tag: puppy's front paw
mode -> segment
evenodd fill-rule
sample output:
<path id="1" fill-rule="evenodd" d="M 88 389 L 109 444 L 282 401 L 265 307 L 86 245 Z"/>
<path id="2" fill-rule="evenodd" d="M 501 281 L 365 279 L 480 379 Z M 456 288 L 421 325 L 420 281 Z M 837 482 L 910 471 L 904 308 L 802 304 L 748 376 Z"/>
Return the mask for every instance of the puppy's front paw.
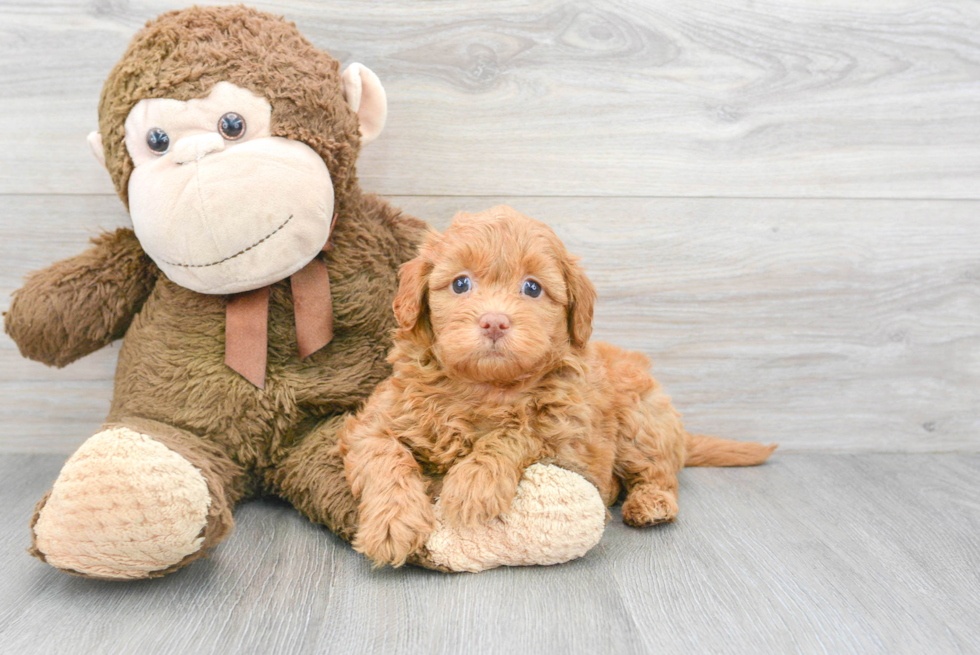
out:
<path id="1" fill-rule="evenodd" d="M 622 506 L 622 515 L 625 523 L 634 527 L 643 527 L 661 523 L 674 521 L 678 512 L 677 496 L 672 492 L 652 487 L 645 486 L 632 489 L 628 494 Z"/>
<path id="2" fill-rule="evenodd" d="M 383 505 L 372 507 L 370 503 L 362 506 L 360 524 L 352 544 L 354 549 L 370 558 L 378 567 L 388 565 L 399 567 L 403 565 L 411 555 L 420 549 L 434 529 L 436 524 L 434 513 L 427 497 L 423 497 L 424 502 L 406 506 L 402 503 Z"/>
<path id="3" fill-rule="evenodd" d="M 489 522 L 508 510 L 515 496 L 519 477 L 510 473 L 477 461 L 463 461 L 452 468 L 445 477 L 441 495 L 441 505 L 446 519 L 452 526 L 475 526 Z"/>

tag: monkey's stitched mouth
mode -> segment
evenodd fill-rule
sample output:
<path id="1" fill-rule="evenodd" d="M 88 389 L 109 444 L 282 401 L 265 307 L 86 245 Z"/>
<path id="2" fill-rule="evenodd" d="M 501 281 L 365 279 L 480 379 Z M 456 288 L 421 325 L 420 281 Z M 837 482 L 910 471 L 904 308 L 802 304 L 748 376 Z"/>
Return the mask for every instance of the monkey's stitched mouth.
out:
<path id="1" fill-rule="evenodd" d="M 270 238 L 285 227 L 292 219 L 294 215 L 290 215 L 285 221 L 271 232 L 251 245 L 234 254 L 213 262 L 204 264 L 190 264 L 166 261 L 167 260 L 161 260 L 164 264 L 175 266 L 189 268 L 201 268 L 213 266 L 226 262 L 239 256 L 253 249 Z"/>

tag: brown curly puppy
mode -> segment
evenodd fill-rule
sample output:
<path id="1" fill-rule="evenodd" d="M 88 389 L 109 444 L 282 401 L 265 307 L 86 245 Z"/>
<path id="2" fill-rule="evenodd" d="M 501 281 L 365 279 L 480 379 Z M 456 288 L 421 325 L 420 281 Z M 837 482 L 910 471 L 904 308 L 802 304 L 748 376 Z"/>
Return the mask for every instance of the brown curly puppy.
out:
<path id="1" fill-rule="evenodd" d="M 608 506 L 614 503 L 625 485 L 624 522 L 638 527 L 674 520 L 677 513 L 677 472 L 686 465 L 754 465 L 765 461 L 775 447 L 687 434 L 678 413 L 648 371 L 650 364 L 645 355 L 590 341 L 595 288 L 549 227 L 503 206 L 476 215 L 458 214 L 444 234 L 431 234 L 415 258 L 403 266 L 394 308 L 399 325 L 390 357 L 395 374 L 380 385 L 358 416 L 349 418 L 339 437 L 348 479 L 360 506 L 360 524 L 353 546 L 376 562 L 398 566 L 425 543 L 436 522 L 429 496 L 439 494 L 447 521 L 465 526 L 490 521 L 508 510 L 525 467 L 544 459 L 581 473 L 596 485 Z M 428 489 L 425 479 L 443 475 L 441 489 Z"/>

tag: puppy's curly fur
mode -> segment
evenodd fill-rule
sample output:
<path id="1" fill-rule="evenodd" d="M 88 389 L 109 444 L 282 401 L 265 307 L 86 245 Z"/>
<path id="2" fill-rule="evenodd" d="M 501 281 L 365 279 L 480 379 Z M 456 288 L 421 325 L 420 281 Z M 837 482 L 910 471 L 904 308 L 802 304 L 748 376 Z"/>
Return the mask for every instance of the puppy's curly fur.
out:
<path id="1" fill-rule="evenodd" d="M 399 325 L 390 357 L 395 374 L 379 386 L 359 415 L 349 418 L 339 437 L 348 481 L 360 504 L 360 524 L 353 546 L 379 564 L 401 565 L 423 545 L 436 524 L 430 498 L 439 494 L 447 521 L 468 526 L 491 520 L 508 510 L 526 466 L 547 460 L 580 473 L 595 484 L 607 505 L 614 504 L 624 487 L 623 521 L 637 527 L 673 520 L 677 513 L 677 471 L 686 465 L 752 465 L 762 463 L 775 447 L 687 434 L 675 409 L 648 371 L 650 364 L 644 355 L 590 340 L 595 289 L 550 228 L 505 206 L 478 214 L 458 214 L 444 234 L 430 234 L 417 257 L 403 266 L 394 308 Z"/>

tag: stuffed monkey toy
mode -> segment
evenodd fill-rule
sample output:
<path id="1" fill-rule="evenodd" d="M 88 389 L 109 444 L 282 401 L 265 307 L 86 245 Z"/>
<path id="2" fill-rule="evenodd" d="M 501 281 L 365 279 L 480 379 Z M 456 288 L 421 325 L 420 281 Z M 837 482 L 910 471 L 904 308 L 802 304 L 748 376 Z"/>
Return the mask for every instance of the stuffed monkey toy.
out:
<path id="1" fill-rule="evenodd" d="M 60 368 L 122 337 L 110 411 L 101 429 L 74 453 L 36 509 L 31 525 L 33 554 L 62 571 L 95 578 L 134 579 L 161 576 L 199 558 L 231 532 L 233 507 L 247 498 L 268 494 L 284 498 L 310 519 L 349 541 L 357 527 L 357 507 L 346 482 L 336 442 L 336 429 L 391 372 L 386 357 L 395 323 L 391 307 L 399 265 L 412 258 L 428 227 L 359 188 L 354 165 L 361 146 L 378 136 L 386 120 L 386 95 L 376 75 L 357 63 L 340 72 L 339 62 L 310 44 L 289 21 L 239 6 L 195 8 L 163 14 L 138 33 L 104 85 L 99 108 L 99 131 L 88 138 L 131 216 L 134 227 L 100 235 L 88 251 L 28 276 L 5 317 L 5 328 L 26 357 Z M 597 490 L 577 474 L 549 465 L 529 468 L 510 518 L 469 531 L 443 526 L 413 558 L 415 564 L 446 570 L 478 570 L 502 564 L 547 564 L 580 556 L 599 540 L 605 516 Z"/>

